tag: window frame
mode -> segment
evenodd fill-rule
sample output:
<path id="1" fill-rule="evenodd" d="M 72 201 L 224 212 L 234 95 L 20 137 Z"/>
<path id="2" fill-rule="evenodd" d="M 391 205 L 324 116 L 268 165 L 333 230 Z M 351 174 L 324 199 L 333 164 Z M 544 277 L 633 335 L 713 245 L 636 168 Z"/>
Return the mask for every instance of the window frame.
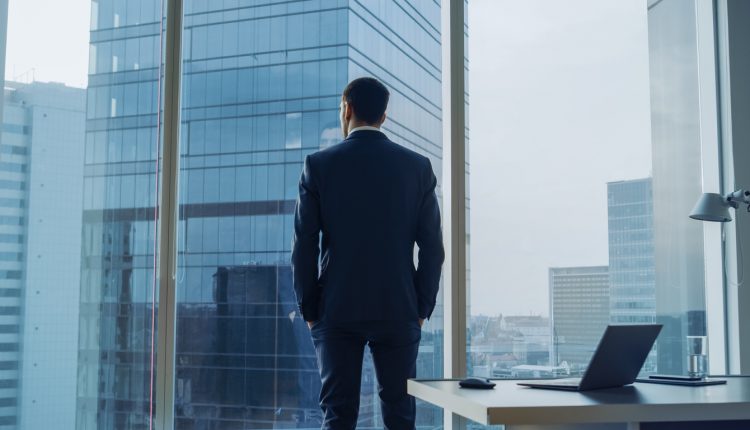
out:
<path id="1" fill-rule="evenodd" d="M 717 60 L 720 158 L 721 192 L 727 193 L 743 187 L 750 188 L 750 172 L 744 165 L 750 157 L 750 149 L 745 142 L 750 138 L 750 129 L 744 119 L 750 111 L 747 101 L 750 87 L 741 77 L 747 75 L 747 66 L 734 57 L 743 58 L 740 47 L 750 34 L 740 23 L 750 12 L 745 3 L 726 0 L 713 0 Z M 734 214 L 734 221 L 722 224 L 724 280 L 724 323 L 726 332 L 725 353 L 727 357 L 727 372 L 733 374 L 750 374 L 750 291 L 742 282 L 745 275 L 743 268 L 750 267 L 750 253 L 742 251 L 750 245 L 750 231 L 746 214 L 741 206 Z"/>
<path id="2" fill-rule="evenodd" d="M 155 396 L 151 415 L 158 429 L 174 429 L 174 419 L 175 359 L 176 333 L 176 299 L 175 276 L 177 264 L 177 231 L 179 215 L 177 210 L 179 158 L 182 62 L 182 36 L 183 0 L 167 0 L 161 4 L 166 7 L 166 18 L 161 20 L 160 34 L 165 35 L 162 58 L 163 64 L 160 69 L 159 97 L 162 101 L 163 110 L 157 114 L 157 127 L 163 127 L 160 132 L 163 150 L 161 154 L 161 169 L 157 185 L 159 208 L 159 219 L 157 225 L 157 261 L 159 308 L 157 315 L 157 337 L 156 350 L 151 353 L 156 355 Z"/>
<path id="3" fill-rule="evenodd" d="M 699 115 L 701 148 L 702 190 L 721 190 L 721 176 L 718 99 L 718 78 L 716 72 L 717 53 L 715 48 L 717 35 L 714 18 L 715 14 L 714 4 L 698 1 L 696 5 L 696 32 L 699 84 Z M 726 327 L 726 280 L 723 275 L 722 234 L 722 226 L 714 223 L 703 223 L 705 272 L 706 333 L 709 340 L 709 374 L 725 374 L 728 366 Z"/>

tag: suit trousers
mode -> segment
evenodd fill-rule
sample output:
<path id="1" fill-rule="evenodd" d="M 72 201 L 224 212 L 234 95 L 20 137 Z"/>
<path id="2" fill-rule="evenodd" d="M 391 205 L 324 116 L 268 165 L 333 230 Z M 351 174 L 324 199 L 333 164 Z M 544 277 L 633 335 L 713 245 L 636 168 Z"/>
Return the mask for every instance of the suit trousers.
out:
<path id="1" fill-rule="evenodd" d="M 365 345 L 369 346 L 373 359 L 378 385 L 380 402 L 384 426 L 389 430 L 413 430 L 415 426 L 416 410 L 415 399 L 407 394 L 407 379 L 416 377 L 416 361 L 421 334 L 421 329 L 417 321 L 391 321 L 339 323 L 320 321 L 313 324 L 311 332 L 316 352 L 322 384 L 320 396 L 320 405 L 323 412 L 322 429 L 351 430 L 356 428 L 359 409 L 361 377 Z"/>

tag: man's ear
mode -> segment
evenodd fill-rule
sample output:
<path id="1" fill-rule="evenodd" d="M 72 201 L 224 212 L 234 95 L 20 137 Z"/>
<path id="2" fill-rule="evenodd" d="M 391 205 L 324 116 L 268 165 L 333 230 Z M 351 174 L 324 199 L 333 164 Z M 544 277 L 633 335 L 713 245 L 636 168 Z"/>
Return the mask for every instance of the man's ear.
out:
<path id="1" fill-rule="evenodd" d="M 347 121 L 349 121 L 353 115 L 353 110 L 351 104 L 345 102 L 344 107 L 345 105 L 345 109 L 344 116 Z"/>
<path id="2" fill-rule="evenodd" d="M 381 125 L 385 122 L 387 117 L 386 113 L 383 113 L 383 114 L 380 119 L 379 124 L 380 125 Z"/>

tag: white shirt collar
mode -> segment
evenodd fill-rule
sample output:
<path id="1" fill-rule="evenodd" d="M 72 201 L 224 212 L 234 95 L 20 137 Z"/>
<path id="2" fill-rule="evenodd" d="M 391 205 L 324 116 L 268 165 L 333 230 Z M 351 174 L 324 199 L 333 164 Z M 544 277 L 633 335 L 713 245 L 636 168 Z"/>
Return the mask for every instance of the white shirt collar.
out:
<path id="1" fill-rule="evenodd" d="M 353 133 L 357 131 L 375 131 L 382 132 L 379 127 L 367 126 L 359 126 L 361 127 L 356 127 L 353 129 L 349 131 L 349 134 Z"/>

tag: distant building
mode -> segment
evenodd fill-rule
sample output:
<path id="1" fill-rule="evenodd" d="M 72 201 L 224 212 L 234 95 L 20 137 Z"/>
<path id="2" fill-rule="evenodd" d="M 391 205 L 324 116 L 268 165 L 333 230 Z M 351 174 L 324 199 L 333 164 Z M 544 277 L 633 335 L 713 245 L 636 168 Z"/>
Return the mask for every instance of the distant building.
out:
<path id="1" fill-rule="evenodd" d="M 655 319 L 655 300 L 653 221 L 653 204 L 651 178 L 608 183 L 608 221 L 609 255 L 610 309 L 610 318 L 613 323 L 653 323 Z"/>
<path id="2" fill-rule="evenodd" d="M 609 275 L 607 266 L 587 267 L 549 268 L 551 334 L 552 338 L 550 365 L 557 366 L 565 362 L 573 369 L 581 369 L 586 367 L 600 338 L 609 322 L 610 299 L 609 294 Z"/>
<path id="3" fill-rule="evenodd" d="M 70 251 L 80 249 L 85 113 L 85 90 L 54 83 L 24 83 L 4 82 L 4 116 L 0 149 L 0 330 L 0 406 L 0 424 L 13 428 L 74 428 L 77 362 L 80 253 Z"/>
<path id="4" fill-rule="evenodd" d="M 503 319 L 502 315 L 495 316 L 475 315 L 470 317 L 469 330 L 470 341 L 467 346 L 470 359 L 468 361 L 469 365 L 467 372 L 472 376 L 497 377 L 511 376 L 509 370 L 511 366 L 522 364 L 513 353 L 514 340 L 511 332 L 503 329 L 502 323 Z"/>
<path id="5" fill-rule="evenodd" d="M 512 377 L 512 367 L 522 365 L 546 365 L 549 361 L 549 319 L 541 316 L 486 316 L 480 315 L 471 317 L 469 330 L 471 338 L 469 345 L 470 365 L 468 371 L 471 375 L 497 378 Z"/>
<path id="6" fill-rule="evenodd" d="M 610 321 L 615 324 L 654 323 L 656 319 L 656 302 L 654 252 L 654 227 L 652 187 L 651 178 L 613 182 L 608 183 L 608 233 L 609 255 L 610 311 Z M 656 371 L 656 349 L 654 349 L 643 368 L 646 371 Z"/>
<path id="7" fill-rule="evenodd" d="M 511 377 L 522 379 L 551 378 L 568 376 L 570 374 L 570 370 L 568 366 L 553 366 L 531 365 L 519 365 L 511 368 Z"/>

